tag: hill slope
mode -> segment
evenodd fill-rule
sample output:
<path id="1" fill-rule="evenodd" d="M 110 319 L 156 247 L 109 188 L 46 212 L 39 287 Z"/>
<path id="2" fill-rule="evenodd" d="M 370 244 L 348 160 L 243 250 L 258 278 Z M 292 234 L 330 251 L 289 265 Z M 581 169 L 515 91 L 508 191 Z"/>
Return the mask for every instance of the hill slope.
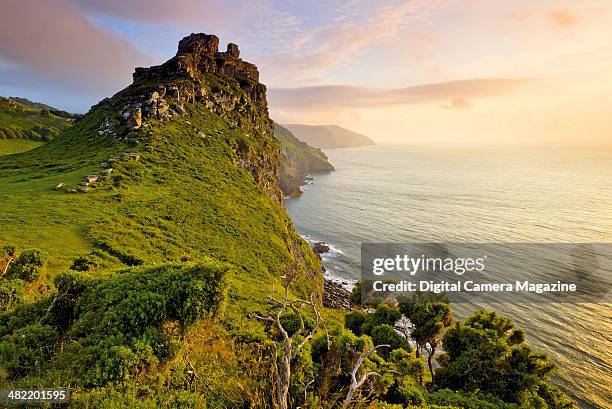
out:
<path id="1" fill-rule="evenodd" d="M 314 147 L 322 149 L 335 148 L 341 148 L 374 145 L 374 142 L 366 136 L 336 125 L 312 125 L 290 124 L 284 124 L 283 126 L 288 129 L 299 139 Z"/>
<path id="2" fill-rule="evenodd" d="M 209 404 L 233 407 L 268 399 L 262 389 L 270 388 L 264 370 L 255 373 L 263 351 L 253 340 L 264 338 L 262 325 L 247 319 L 248 312 L 258 311 L 268 294 L 280 293 L 282 275 L 295 293 L 321 295 L 322 281 L 319 260 L 295 230 L 282 205 L 278 181 L 280 144 L 273 136 L 264 87 L 259 81 L 256 67 L 238 58 L 237 46 L 218 53 L 218 38 L 200 34 L 183 38 L 176 57 L 157 67 L 135 69 L 133 85 L 94 106 L 78 123 L 47 144 L 31 151 L 0 157 L 0 247 L 12 245 L 0 258 L 0 268 L 8 266 L 15 253 L 29 254 L 27 248 L 36 247 L 49 257 L 35 277 L 26 280 L 9 271 L 0 281 L 0 382 L 9 385 L 74 385 L 76 407 L 109 407 L 115 388 L 92 391 L 88 388 L 120 382 L 132 391 L 153 383 L 154 397 L 167 403 L 202 395 Z M 187 372 L 206 374 L 196 392 L 181 385 L 189 379 Z M 130 392 L 123 391 L 117 401 L 122 402 Z"/>
<path id="3" fill-rule="evenodd" d="M 47 141 L 52 139 L 58 135 L 60 131 L 71 125 L 70 116 L 72 115 L 62 111 L 56 110 L 43 104 L 35 103 L 23 98 L 10 98 L 0 97 L 0 141 L 10 139 L 26 139 L 36 141 Z"/>
<path id="4" fill-rule="evenodd" d="M 328 160 L 326 155 L 319 149 L 314 148 L 296 138 L 289 130 L 277 124 L 274 124 L 274 135 L 281 143 L 279 186 L 285 195 L 298 195 L 301 193 L 300 188 L 304 183 L 305 176 L 312 173 L 323 173 L 333 171 L 334 167 Z"/>

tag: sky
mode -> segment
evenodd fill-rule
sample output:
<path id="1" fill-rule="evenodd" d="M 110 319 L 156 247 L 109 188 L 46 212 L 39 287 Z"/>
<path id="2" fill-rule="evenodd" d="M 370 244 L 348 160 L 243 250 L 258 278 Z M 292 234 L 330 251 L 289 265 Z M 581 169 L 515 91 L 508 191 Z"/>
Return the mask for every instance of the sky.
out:
<path id="1" fill-rule="evenodd" d="M 195 31 L 218 35 L 222 45 L 230 41 L 239 44 L 242 58 L 258 65 L 263 83 L 267 85 L 271 118 L 280 123 L 337 124 L 372 137 L 375 141 L 512 144 L 612 147 L 612 3 L 608 0 L 494 0 L 324 0 L 249 0 L 0 0 L 0 95 L 25 97 L 75 112 L 86 112 L 91 105 L 129 85 L 134 67 L 159 64 L 173 56 L 179 39 Z"/>

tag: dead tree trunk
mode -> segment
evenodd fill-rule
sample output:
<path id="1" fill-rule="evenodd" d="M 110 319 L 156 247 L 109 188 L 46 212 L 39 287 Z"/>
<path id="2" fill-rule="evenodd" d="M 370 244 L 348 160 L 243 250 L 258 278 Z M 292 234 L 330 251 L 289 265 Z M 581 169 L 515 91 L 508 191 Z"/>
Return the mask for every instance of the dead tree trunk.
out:
<path id="1" fill-rule="evenodd" d="M 367 372 L 362 375 L 358 380 L 357 375 L 361 366 L 365 360 L 375 352 L 377 348 L 385 347 L 389 347 L 389 345 L 379 345 L 377 346 L 368 348 L 361 353 L 356 363 L 351 372 L 351 384 L 348 391 L 346 396 L 342 404 L 341 408 L 344 409 L 348 408 L 353 398 L 354 393 L 363 385 L 370 376 L 381 376 L 375 372 Z"/>
<path id="2" fill-rule="evenodd" d="M 321 318 L 313 298 L 309 301 L 298 299 L 288 300 L 288 289 L 285 288 L 284 300 L 280 301 L 270 296 L 268 297 L 275 305 L 277 309 L 276 314 L 268 316 L 263 316 L 256 314 L 251 314 L 252 317 L 265 322 L 268 322 L 278 330 L 282 337 L 282 341 L 275 343 L 275 360 L 274 360 L 277 395 L 277 402 L 280 409 L 288 409 L 290 379 L 291 377 L 291 364 L 293 360 L 304 346 L 310 341 L 321 324 Z M 281 318 L 287 310 L 291 310 L 298 318 L 300 324 L 299 329 L 290 335 L 281 323 Z M 304 320 L 300 309 L 303 305 L 311 307 L 316 321 L 313 329 L 307 332 L 305 328 Z M 296 337 L 304 335 L 304 338 L 297 344 L 295 344 Z M 279 356 L 279 349 L 282 354 Z"/>

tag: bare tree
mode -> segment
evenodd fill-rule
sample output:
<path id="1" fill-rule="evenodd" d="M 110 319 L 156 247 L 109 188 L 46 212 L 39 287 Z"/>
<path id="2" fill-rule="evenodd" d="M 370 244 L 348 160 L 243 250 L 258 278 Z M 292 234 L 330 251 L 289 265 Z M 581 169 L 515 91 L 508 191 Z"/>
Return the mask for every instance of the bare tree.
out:
<path id="1" fill-rule="evenodd" d="M 361 366 L 365 360 L 370 356 L 375 353 L 376 349 L 383 347 L 388 347 L 391 345 L 383 345 L 373 346 L 364 350 L 360 355 L 356 363 L 351 372 L 351 384 L 344 400 L 341 407 L 343 409 L 347 409 L 352 400 L 354 393 L 366 382 L 369 377 L 374 376 L 380 376 L 380 374 L 376 372 L 371 371 L 363 373 L 359 379 L 357 379 L 357 375 Z"/>
<path id="2" fill-rule="evenodd" d="M 274 368 L 277 387 L 277 401 L 280 409 L 288 409 L 288 403 L 291 372 L 291 364 L 299 352 L 313 337 L 317 330 L 322 324 L 322 320 L 313 297 L 310 301 L 299 299 L 290 300 L 288 297 L 288 287 L 285 287 L 285 292 L 283 300 L 279 300 L 271 296 L 268 297 L 275 305 L 277 309 L 275 314 L 264 316 L 256 314 L 251 314 L 250 317 L 255 318 L 262 321 L 271 323 L 278 331 L 281 335 L 283 341 L 274 343 L 275 354 L 274 361 Z M 299 321 L 299 327 L 293 334 L 289 334 L 282 324 L 281 319 L 284 313 L 291 310 L 297 317 Z M 315 324 L 311 330 L 307 331 L 301 309 L 304 305 L 311 308 L 315 319 Z M 304 336 L 297 344 L 296 341 L 300 336 Z"/>

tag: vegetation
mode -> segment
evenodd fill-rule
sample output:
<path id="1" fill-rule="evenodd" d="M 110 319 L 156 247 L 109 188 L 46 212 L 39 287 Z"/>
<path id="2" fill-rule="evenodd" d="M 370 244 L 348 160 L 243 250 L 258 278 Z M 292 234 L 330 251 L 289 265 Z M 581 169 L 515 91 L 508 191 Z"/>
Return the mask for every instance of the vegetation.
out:
<path id="1" fill-rule="evenodd" d="M 168 121 L 150 119 L 137 130 L 127 130 L 122 109 L 161 84 L 135 84 L 100 104 L 53 140 L 33 150 L 0 157 L 0 349 L 0 384 L 4 386 L 71 386 L 73 408 L 144 408 L 241 407 L 264 408 L 398 407 L 465 408 L 572 407 L 566 397 L 547 381 L 554 365 L 542 354 L 530 350 L 510 320 L 484 311 L 451 326 L 451 307 L 434 299 L 345 313 L 321 308 L 322 279 L 319 260 L 297 233 L 280 202 L 274 179 L 282 149 L 273 135 L 267 111 L 251 102 L 237 79 L 204 73 L 198 78 L 206 88 L 204 95 L 215 95 L 233 109 L 211 109 L 202 103 L 185 103 L 183 115 Z M 427 350 L 431 379 L 425 372 L 423 349 Z M 436 358 L 436 347 L 442 342 L 445 353 Z M 190 78 L 176 78 L 173 84 L 194 81 Z"/>
<path id="2" fill-rule="evenodd" d="M 274 124 L 274 135 L 281 143 L 281 149 L 279 175 L 279 186 L 285 195 L 298 195 L 301 193 L 300 188 L 304 181 L 306 174 L 315 173 L 329 172 L 335 169 L 329 162 L 326 155 L 319 149 L 314 148 L 296 138 L 289 130 L 277 124 Z"/>
<path id="3" fill-rule="evenodd" d="M 4 149 L 7 152 L 8 148 L 2 148 L 6 140 L 15 139 L 22 139 L 43 142 L 48 141 L 58 136 L 61 130 L 65 129 L 71 125 L 71 121 L 74 117 L 72 114 L 52 108 L 43 104 L 34 103 L 26 99 L 20 98 L 10 98 L 0 97 L 0 155 Z"/>

